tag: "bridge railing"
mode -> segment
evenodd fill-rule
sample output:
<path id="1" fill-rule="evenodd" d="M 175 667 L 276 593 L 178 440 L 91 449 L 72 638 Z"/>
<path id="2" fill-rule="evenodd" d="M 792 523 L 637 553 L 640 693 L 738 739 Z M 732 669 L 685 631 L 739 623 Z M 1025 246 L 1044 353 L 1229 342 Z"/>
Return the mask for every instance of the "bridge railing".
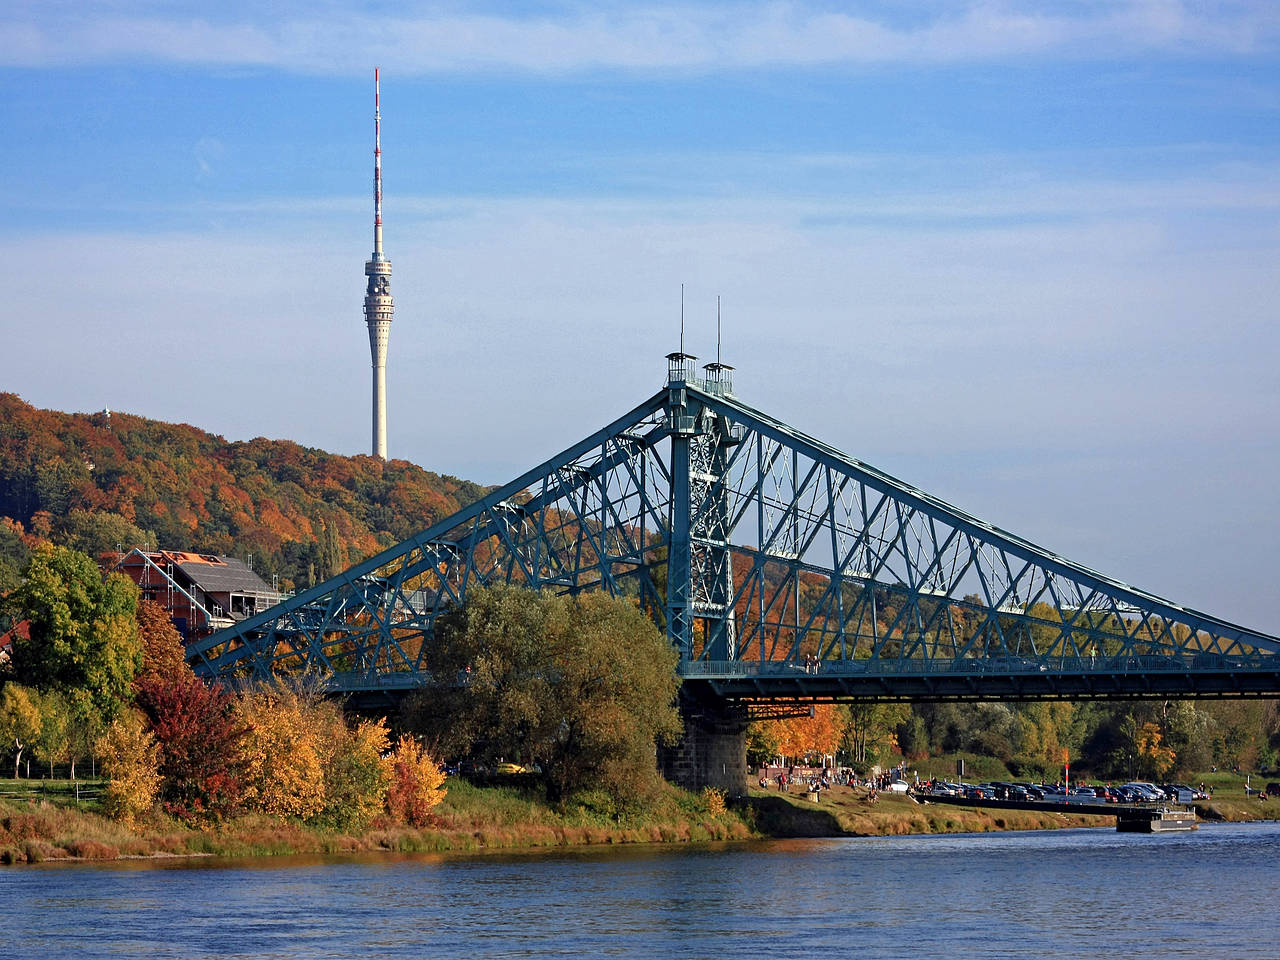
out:
<path id="1" fill-rule="evenodd" d="M 813 662 L 746 660 L 699 660 L 681 662 L 679 672 L 685 678 L 720 677 L 786 677 L 821 676 L 906 676 L 943 674 L 992 675 L 1180 673 L 1238 671 L 1265 668 L 1260 658 L 1252 655 L 1201 654 L 1121 656 L 1066 656 L 1039 658 L 999 657 L 969 657 L 950 659 L 891 659 L 821 660 Z"/>

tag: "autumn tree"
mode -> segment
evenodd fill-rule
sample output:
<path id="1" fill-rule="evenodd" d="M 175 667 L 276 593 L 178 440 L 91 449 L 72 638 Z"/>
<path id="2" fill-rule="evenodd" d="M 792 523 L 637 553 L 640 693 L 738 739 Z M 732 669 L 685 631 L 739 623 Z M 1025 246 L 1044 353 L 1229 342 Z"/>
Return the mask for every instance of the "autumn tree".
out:
<path id="1" fill-rule="evenodd" d="M 153 806 L 160 784 L 158 769 L 158 746 L 146 726 L 145 718 L 136 710 L 129 709 L 122 712 L 110 725 L 96 743 L 96 750 L 102 760 L 103 772 L 109 778 L 103 794 L 103 807 L 109 816 L 130 824 Z"/>
<path id="2" fill-rule="evenodd" d="M 1137 727 L 1134 733 L 1134 746 L 1138 760 L 1140 773 L 1148 773 L 1154 778 L 1161 778 L 1176 762 L 1176 754 L 1172 749 L 1162 743 L 1163 736 L 1157 723 L 1146 722 Z"/>
<path id="3" fill-rule="evenodd" d="M 20 765 L 23 752 L 40 737 L 42 725 L 38 694 L 17 683 L 9 682 L 0 693 L 0 734 L 5 744 L 12 748 L 14 755 L 14 779 L 20 777 Z"/>
<path id="4" fill-rule="evenodd" d="M 240 746 L 247 731 L 238 714 L 234 698 L 219 687 L 208 687 L 183 664 L 183 671 L 173 675 L 149 671 L 137 684 L 137 705 L 145 715 L 158 746 L 159 797 L 167 811 L 179 817 L 222 816 L 235 808 L 240 798 L 245 762 Z"/>
<path id="5" fill-rule="evenodd" d="M 142 650 L 141 668 L 134 682 L 138 684 L 155 679 L 177 678 L 192 675 L 192 671 L 185 659 L 185 649 L 181 636 L 174 626 L 166 609 L 154 601 L 142 598 L 137 605 L 136 618 Z"/>
<path id="6" fill-rule="evenodd" d="M 676 652 L 634 603 L 594 591 L 574 597 L 535 593 L 508 585 L 473 590 L 466 604 L 437 619 L 434 643 L 424 652 L 434 684 L 410 700 L 405 715 L 410 726 L 423 732 L 435 747 L 453 755 L 504 756 L 540 763 L 548 796 L 555 802 L 588 783 L 623 799 L 642 795 L 656 783 L 655 743 L 678 735 Z"/>
<path id="7" fill-rule="evenodd" d="M 763 737 L 773 741 L 776 745 L 775 755 L 781 755 L 795 759 L 810 756 L 820 757 L 834 754 L 841 742 L 849 723 L 848 710 L 841 705 L 831 704 L 813 705 L 808 715 L 775 720 L 764 720 L 752 725 L 763 729 Z"/>
<path id="8" fill-rule="evenodd" d="M 424 826 L 430 823 L 432 809 L 444 799 L 446 791 L 442 785 L 445 779 L 444 771 L 419 742 L 409 735 L 403 735 L 398 739 L 391 757 L 392 778 L 386 801 L 387 812 L 396 819 L 417 826 Z"/>
<path id="9" fill-rule="evenodd" d="M 315 734 L 318 723 L 330 719 L 317 717 L 324 707 L 316 698 L 281 684 L 243 693 L 237 703 L 238 718 L 246 729 L 240 748 L 244 769 L 244 802 L 250 807 L 272 815 L 312 819 L 324 809 L 325 793 L 322 745 Z"/>

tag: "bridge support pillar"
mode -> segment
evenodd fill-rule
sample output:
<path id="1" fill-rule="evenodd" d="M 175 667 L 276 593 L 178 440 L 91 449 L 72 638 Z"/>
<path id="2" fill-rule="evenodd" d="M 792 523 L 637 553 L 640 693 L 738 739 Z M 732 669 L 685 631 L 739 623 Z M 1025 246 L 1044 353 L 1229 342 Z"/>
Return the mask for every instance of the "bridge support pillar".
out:
<path id="1" fill-rule="evenodd" d="M 659 766 L 665 778 L 688 790 L 698 790 L 710 786 L 724 791 L 730 796 L 742 795 L 746 789 L 746 734 L 748 719 L 745 705 L 725 702 L 713 697 L 694 694 L 686 687 L 681 688 L 679 705 L 685 731 L 677 743 L 659 749 Z"/>

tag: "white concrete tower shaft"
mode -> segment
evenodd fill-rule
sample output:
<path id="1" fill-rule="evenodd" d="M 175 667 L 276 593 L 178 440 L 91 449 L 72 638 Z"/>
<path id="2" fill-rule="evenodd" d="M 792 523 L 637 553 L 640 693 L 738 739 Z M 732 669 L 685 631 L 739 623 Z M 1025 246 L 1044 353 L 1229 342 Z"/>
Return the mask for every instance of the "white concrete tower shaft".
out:
<path id="1" fill-rule="evenodd" d="M 386 382 L 385 369 L 390 327 L 393 316 L 393 301 L 390 291 L 391 263 L 383 254 L 382 231 L 382 191 L 380 135 L 380 70 L 375 67 L 375 84 L 374 247 L 371 259 L 366 263 L 364 272 L 368 279 L 364 304 L 364 315 L 368 329 L 372 363 L 372 455 L 387 460 L 386 396 Z"/>

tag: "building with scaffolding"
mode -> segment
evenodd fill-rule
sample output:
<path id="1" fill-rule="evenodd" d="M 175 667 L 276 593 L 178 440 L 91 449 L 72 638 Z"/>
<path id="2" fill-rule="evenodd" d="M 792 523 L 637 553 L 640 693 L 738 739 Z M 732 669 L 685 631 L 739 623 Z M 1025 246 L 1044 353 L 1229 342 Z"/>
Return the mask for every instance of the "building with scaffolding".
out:
<path id="1" fill-rule="evenodd" d="M 166 609 L 179 632 L 188 643 L 253 616 L 280 602 L 284 596 L 254 572 L 246 562 L 236 558 L 182 551 L 145 551 L 135 547 L 109 564 L 109 570 L 126 574 L 139 586 L 143 597 L 157 603 Z"/>

